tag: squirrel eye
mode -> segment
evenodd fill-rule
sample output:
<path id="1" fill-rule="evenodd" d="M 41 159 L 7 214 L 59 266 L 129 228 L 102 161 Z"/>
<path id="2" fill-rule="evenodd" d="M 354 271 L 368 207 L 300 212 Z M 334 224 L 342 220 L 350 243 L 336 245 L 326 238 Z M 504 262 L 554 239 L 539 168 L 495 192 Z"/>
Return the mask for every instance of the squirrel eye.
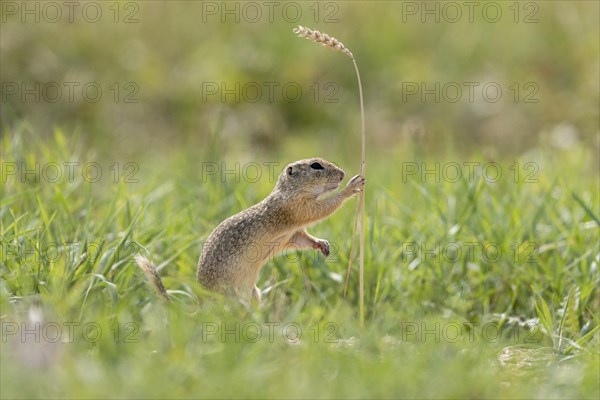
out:
<path id="1" fill-rule="evenodd" d="M 316 162 L 312 164 L 309 166 L 313 169 L 318 170 L 324 169 L 322 165 L 319 163 Z"/>
<path id="2" fill-rule="evenodd" d="M 287 174 L 289 175 L 293 175 L 293 169 L 291 166 L 287 168 Z"/>

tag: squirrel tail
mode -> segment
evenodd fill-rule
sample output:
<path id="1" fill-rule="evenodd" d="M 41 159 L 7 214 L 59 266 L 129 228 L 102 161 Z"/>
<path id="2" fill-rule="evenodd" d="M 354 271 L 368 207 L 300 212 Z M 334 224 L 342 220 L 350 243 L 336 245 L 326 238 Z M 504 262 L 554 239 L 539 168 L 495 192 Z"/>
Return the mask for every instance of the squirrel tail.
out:
<path id="1" fill-rule="evenodd" d="M 142 270 L 162 300 L 169 302 L 168 294 L 158 273 L 155 267 L 149 260 L 139 254 L 135 256 L 136 263 Z"/>

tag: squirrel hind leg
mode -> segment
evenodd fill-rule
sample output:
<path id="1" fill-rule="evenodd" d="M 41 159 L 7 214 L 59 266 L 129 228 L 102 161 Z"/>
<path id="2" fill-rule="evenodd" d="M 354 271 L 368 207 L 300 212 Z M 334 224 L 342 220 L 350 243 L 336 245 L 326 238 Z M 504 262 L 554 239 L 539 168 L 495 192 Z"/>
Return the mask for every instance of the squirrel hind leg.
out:
<path id="1" fill-rule="evenodd" d="M 142 270 L 146 276 L 161 299 L 168 302 L 169 300 L 168 294 L 158 273 L 155 267 L 149 260 L 139 254 L 135 256 L 136 263 Z"/>

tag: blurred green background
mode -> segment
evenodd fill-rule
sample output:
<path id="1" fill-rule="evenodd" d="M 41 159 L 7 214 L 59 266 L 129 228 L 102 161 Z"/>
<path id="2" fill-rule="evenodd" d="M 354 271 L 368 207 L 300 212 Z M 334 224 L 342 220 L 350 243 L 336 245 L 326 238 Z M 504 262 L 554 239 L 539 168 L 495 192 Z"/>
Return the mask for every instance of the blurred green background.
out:
<path id="1" fill-rule="evenodd" d="M 100 1 L 96 2 L 1 2 L 0 13 L 0 121 L 2 176 L 0 287 L 2 344 L 0 384 L 3 398 L 241 398 L 401 398 L 599 398 L 599 274 L 600 4 L 596 1 L 400 2 L 387 1 L 303 2 Z M 318 29 L 341 40 L 355 55 L 363 80 L 367 133 L 367 238 L 365 270 L 367 316 L 364 329 L 358 321 L 358 263 L 354 261 L 347 298 L 343 296 L 355 201 L 350 201 L 338 213 L 309 230 L 337 246 L 335 256 L 325 259 L 311 252 L 270 261 L 262 271 L 258 287 L 270 288 L 260 309 L 248 310 L 226 299 L 213 299 L 194 283 L 194 271 L 204 239 L 221 220 L 263 199 L 273 187 L 267 163 L 275 163 L 276 174 L 286 162 L 317 155 L 339 164 L 350 176 L 358 171 L 360 156 L 360 119 L 357 82 L 350 58 L 294 36 L 296 25 Z M 202 340 L 206 323 L 270 323 L 299 323 L 306 334 L 300 344 L 215 338 Z M 73 343 L 32 342 L 6 333 L 9 325 L 70 322 L 98 324 L 106 335 L 94 343 L 77 336 Z M 162 307 L 131 259 L 138 250 L 157 262 L 174 302 Z M 441 326 L 492 326 L 492 340 L 479 328 L 466 328 L 456 342 L 441 334 Z M 80 168 L 90 162 L 98 163 L 103 177 L 92 183 Z M 51 183 L 44 167 L 55 163 L 62 167 L 63 177 Z M 487 164 L 501 169 L 502 176 L 492 182 L 482 178 Z M 434 329 L 434 337 L 407 334 L 407 326 Z M 460 179 L 446 179 L 444 166 L 459 164 Z M 248 179 L 250 161 L 261 165 L 259 181 Z M 324 342 L 328 324 L 335 324 L 334 343 Z M 72 181 L 65 175 L 67 162 L 78 163 Z M 497 245 L 497 258 L 486 257 L 481 249 Z M 42 257 L 50 245 L 60 257 Z M 123 340 L 133 325 L 135 342 Z M 445 245 L 460 244 L 458 256 Z M 465 251 L 465 243 L 476 243 L 474 252 Z"/>
<path id="2" fill-rule="evenodd" d="M 67 7 L 61 6 L 61 20 L 50 24 L 56 12 L 41 1 L 39 23 L 19 3 L 16 12 L 4 5 L 2 32 L 2 128 L 15 126 L 25 115 L 38 134 L 47 137 L 55 126 L 80 133 L 99 151 L 128 155 L 138 150 L 163 152 L 165 147 L 196 146 L 200 151 L 218 129 L 223 136 L 223 151 L 236 151 L 258 159 L 274 151 L 293 158 L 316 153 L 336 160 L 354 160 L 359 151 L 359 119 L 356 81 L 350 60 L 341 54 L 330 52 L 295 38 L 291 31 L 298 24 L 321 30 L 340 39 L 354 52 L 361 70 L 365 93 L 369 153 L 386 155 L 416 139 L 427 152 L 442 151 L 450 144 L 460 151 L 471 149 L 501 154 L 522 152 L 544 141 L 568 145 L 576 142 L 598 147 L 598 3 L 592 1 L 494 2 L 468 6 L 458 2 L 284 2 L 275 4 L 232 2 L 99 2 L 100 20 L 94 23 L 97 7 L 75 7 L 71 24 Z M 13 95 L 6 83 L 16 83 L 30 89 L 36 81 L 41 84 L 39 103 L 20 89 Z M 62 89 L 56 102 L 47 101 L 58 96 L 48 82 L 57 83 Z M 96 103 L 95 86 L 101 87 L 102 94 Z M 73 82 L 73 100 L 66 82 Z"/>

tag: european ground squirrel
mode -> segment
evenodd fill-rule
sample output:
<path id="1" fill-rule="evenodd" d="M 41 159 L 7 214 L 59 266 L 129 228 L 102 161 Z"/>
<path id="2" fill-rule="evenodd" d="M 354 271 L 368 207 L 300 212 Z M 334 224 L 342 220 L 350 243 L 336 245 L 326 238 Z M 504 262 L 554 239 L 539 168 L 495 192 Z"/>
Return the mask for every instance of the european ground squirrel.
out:
<path id="1" fill-rule="evenodd" d="M 273 192 L 259 203 L 226 219 L 218 225 L 205 242 L 197 270 L 197 279 L 205 288 L 233 295 L 245 300 L 253 298 L 260 302 L 260 290 L 255 286 L 259 273 L 265 263 L 283 250 L 297 250 L 311 248 L 320 250 L 325 256 L 329 256 L 330 246 L 327 240 L 316 238 L 305 231 L 306 227 L 329 216 L 348 198 L 364 189 L 365 179 L 360 176 L 353 177 L 344 189 L 333 195 L 326 196 L 338 188 L 345 175 L 343 170 L 332 163 L 320 158 L 310 158 L 287 164 L 279 176 Z M 167 293 L 153 265 L 143 257 L 138 255 L 136 261 L 146 274 L 162 298 L 168 299 Z"/>

